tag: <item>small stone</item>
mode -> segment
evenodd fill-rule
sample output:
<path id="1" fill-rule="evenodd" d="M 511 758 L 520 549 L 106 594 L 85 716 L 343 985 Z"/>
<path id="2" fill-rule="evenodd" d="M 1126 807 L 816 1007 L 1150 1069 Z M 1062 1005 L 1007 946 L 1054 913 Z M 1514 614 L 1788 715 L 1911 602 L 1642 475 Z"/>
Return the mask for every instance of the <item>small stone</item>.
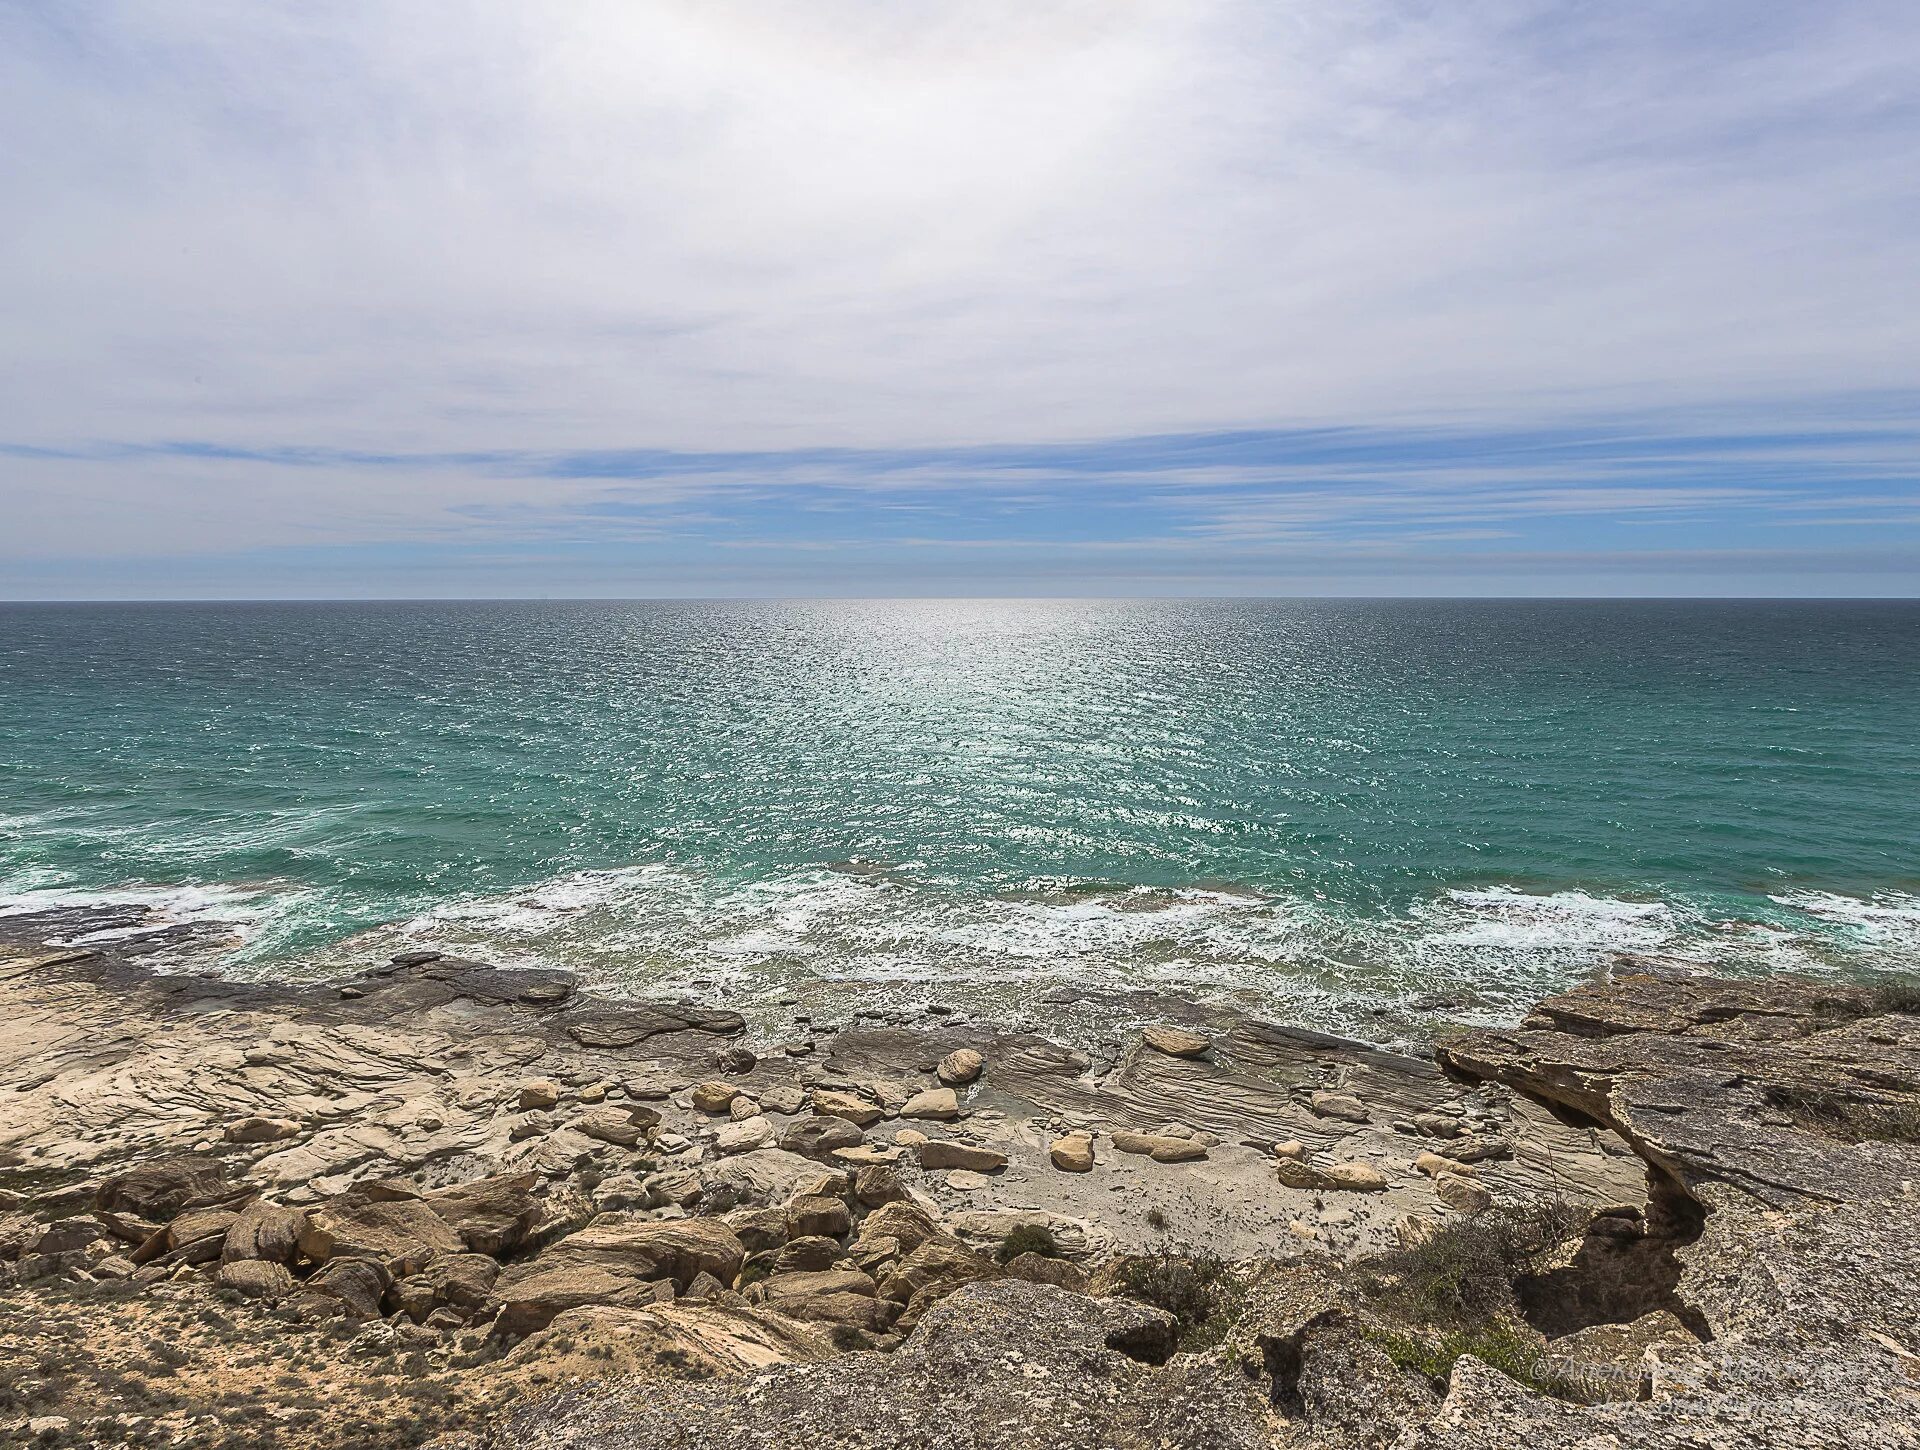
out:
<path id="1" fill-rule="evenodd" d="M 300 1122 L 291 1119 L 251 1116 L 235 1120 L 226 1126 L 224 1135 L 228 1141 L 242 1144 L 275 1142 L 296 1137 L 301 1130 Z"/>
<path id="2" fill-rule="evenodd" d="M 1053 1141 L 1050 1147 L 1050 1159 L 1055 1168 L 1065 1172 L 1086 1173 L 1091 1171 L 1095 1162 L 1092 1135 L 1087 1133 L 1075 1133 L 1063 1136 Z"/>
<path id="3" fill-rule="evenodd" d="M 959 1108 L 957 1095 L 952 1087 L 941 1087 L 926 1090 L 913 1095 L 900 1108 L 900 1117 L 919 1120 L 952 1121 L 959 1117 Z"/>
<path id="4" fill-rule="evenodd" d="M 1289 1140 L 1275 1144 L 1274 1151 L 1276 1157 L 1284 1159 L 1304 1160 L 1306 1150 L 1304 1144 L 1298 1140 Z"/>
<path id="5" fill-rule="evenodd" d="M 1169 1025 L 1153 1025 L 1142 1029 L 1142 1037 L 1148 1045 L 1163 1053 L 1179 1058 L 1198 1058 L 1212 1046 L 1210 1038 L 1201 1034 Z"/>
<path id="6" fill-rule="evenodd" d="M 802 1111 L 806 1103 L 806 1091 L 797 1085 L 787 1084 L 771 1088 L 761 1094 L 760 1102 L 763 1110 L 788 1115 L 794 1115 Z"/>
<path id="7" fill-rule="evenodd" d="M 961 1191 L 976 1191 L 990 1187 L 991 1180 L 981 1172 L 965 1169 L 956 1169 L 947 1173 L 945 1180 L 948 1187 Z"/>
<path id="8" fill-rule="evenodd" d="M 594 1105 L 605 1101 L 608 1094 L 608 1085 L 603 1083 L 594 1083 L 581 1088 L 577 1094 L 578 1101 L 586 1105 Z"/>
<path id="9" fill-rule="evenodd" d="M 1401 1217 L 1394 1225 L 1395 1238 L 1401 1248 L 1409 1250 L 1417 1248 L 1430 1241 L 1440 1230 L 1441 1225 L 1431 1218 L 1415 1215 Z"/>
<path id="10" fill-rule="evenodd" d="M 658 1112 L 642 1107 L 599 1106 L 591 1109 L 574 1119 L 571 1127 L 588 1137 L 626 1147 L 635 1147 L 660 1120 Z"/>
<path id="11" fill-rule="evenodd" d="M 1457 1162 L 1434 1152 L 1421 1152 L 1414 1160 L 1414 1165 L 1417 1170 L 1431 1178 L 1437 1178 L 1447 1174 L 1471 1174 L 1477 1171 L 1470 1165 Z"/>
<path id="12" fill-rule="evenodd" d="M 855 1146 L 833 1150 L 829 1156 L 835 1161 L 857 1168 L 868 1165 L 885 1165 L 897 1162 L 903 1154 L 899 1147 L 885 1147 L 873 1144 L 862 1143 Z"/>
<path id="13" fill-rule="evenodd" d="M 551 1080 L 541 1079 L 529 1081 L 520 1085 L 516 1098 L 516 1104 L 519 1111 L 525 1112 L 551 1109 L 558 1104 L 560 1097 L 560 1086 Z"/>
<path id="14" fill-rule="evenodd" d="M 981 1074 L 984 1067 L 984 1059 L 980 1053 L 970 1048 L 959 1048 L 950 1053 L 940 1061 L 936 1070 L 940 1082 L 950 1087 L 962 1086 L 974 1082 Z"/>
<path id="15" fill-rule="evenodd" d="M 904 1148 L 915 1148 L 929 1141 L 928 1136 L 916 1129 L 906 1128 L 895 1132 L 893 1136 L 893 1142 L 897 1145 Z"/>
<path id="16" fill-rule="evenodd" d="M 757 1116 L 761 1111 L 761 1104 L 743 1094 L 734 1099 L 728 1108 L 728 1115 L 733 1121 L 738 1122 Z"/>
<path id="17" fill-rule="evenodd" d="M 1320 1236 L 1316 1227 L 1298 1219 L 1289 1221 L 1288 1226 L 1289 1231 L 1297 1238 L 1303 1241 L 1314 1241 Z"/>
<path id="18" fill-rule="evenodd" d="M 714 1145 L 716 1152 L 726 1156 L 774 1147 L 776 1134 L 772 1124 L 764 1115 L 756 1115 L 737 1121 L 731 1121 L 718 1132 Z"/>

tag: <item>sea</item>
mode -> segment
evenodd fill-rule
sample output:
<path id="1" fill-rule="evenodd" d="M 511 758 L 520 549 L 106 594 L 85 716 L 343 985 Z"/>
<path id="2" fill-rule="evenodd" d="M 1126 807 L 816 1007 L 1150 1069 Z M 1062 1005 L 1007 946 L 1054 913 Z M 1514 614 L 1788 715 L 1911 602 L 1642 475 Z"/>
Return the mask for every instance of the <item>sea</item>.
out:
<path id="1" fill-rule="evenodd" d="M 1372 1040 L 1412 1037 L 1437 1002 L 1456 1020 L 1511 1021 L 1542 994 L 1590 979 L 1624 951 L 1741 973 L 1799 972 L 1861 982 L 1920 975 L 1920 603 L 1823 601 L 891 600 L 0 604 L 0 914 L 100 903 L 150 908 L 107 940 L 194 925 L 195 967 L 246 978 L 322 979 L 413 948 L 574 969 L 607 994 L 789 1004 L 829 994 L 1038 1016 L 1078 993 L 1181 993 Z"/>

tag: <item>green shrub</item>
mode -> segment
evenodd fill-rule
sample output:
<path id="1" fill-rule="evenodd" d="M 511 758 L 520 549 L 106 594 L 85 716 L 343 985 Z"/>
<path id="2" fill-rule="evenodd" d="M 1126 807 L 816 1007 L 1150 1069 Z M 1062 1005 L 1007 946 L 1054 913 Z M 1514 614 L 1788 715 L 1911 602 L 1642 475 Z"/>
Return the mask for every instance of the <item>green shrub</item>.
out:
<path id="1" fill-rule="evenodd" d="M 995 1252 L 999 1262 L 1006 1263 L 1025 1253 L 1034 1253 L 1047 1258 L 1059 1258 L 1064 1257 L 1054 1233 L 1042 1225 L 1029 1224 L 1016 1227 L 1002 1241 Z"/>
<path id="2" fill-rule="evenodd" d="M 1177 1322 L 1178 1348 L 1188 1351 L 1210 1348 L 1221 1343 L 1242 1314 L 1247 1291 L 1230 1266 L 1213 1254 L 1182 1246 L 1169 1246 L 1155 1254 L 1127 1259 L 1120 1266 L 1117 1285 L 1119 1292 L 1172 1314 Z"/>

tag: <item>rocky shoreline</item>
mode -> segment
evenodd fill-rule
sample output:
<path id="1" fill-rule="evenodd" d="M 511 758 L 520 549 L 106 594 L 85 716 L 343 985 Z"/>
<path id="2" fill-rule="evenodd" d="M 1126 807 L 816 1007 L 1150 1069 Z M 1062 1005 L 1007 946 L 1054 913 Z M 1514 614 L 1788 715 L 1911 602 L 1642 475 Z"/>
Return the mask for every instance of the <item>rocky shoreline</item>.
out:
<path id="1" fill-rule="evenodd" d="M 1459 1032 L 1428 1062 L 1171 998 L 1127 1001 L 1141 1029 L 1109 1051 L 1086 1051 L 930 1004 L 906 1021 L 825 1027 L 797 1017 L 780 1040 L 760 1040 L 729 1010 L 597 999 L 566 973 L 503 969 L 418 951 L 322 987 L 271 987 L 148 972 L 133 953 L 71 943 L 90 923 L 58 913 L 0 920 L 0 1434 L 45 1445 L 815 1446 L 1920 1445 L 1920 1015 L 1898 994 L 1788 980 L 1727 982 L 1626 958 L 1608 981 L 1544 1002 L 1518 1030 Z"/>

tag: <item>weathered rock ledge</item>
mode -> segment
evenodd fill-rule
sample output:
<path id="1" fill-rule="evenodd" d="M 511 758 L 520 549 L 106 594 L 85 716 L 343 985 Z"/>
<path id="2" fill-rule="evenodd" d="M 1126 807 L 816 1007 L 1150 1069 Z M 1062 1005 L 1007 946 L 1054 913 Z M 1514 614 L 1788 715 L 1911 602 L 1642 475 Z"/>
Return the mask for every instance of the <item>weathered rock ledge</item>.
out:
<path id="1" fill-rule="evenodd" d="M 48 1444 L 399 1445 L 443 1432 L 447 1446 L 1067 1446 L 1920 1444 L 1919 1018 L 1857 988 L 1682 978 L 1629 960 L 1609 983 L 1548 1000 L 1516 1031 L 1462 1033 L 1428 1063 L 1191 1004 L 1160 1001 L 1135 1041 L 1106 1058 L 929 1009 L 924 1021 L 755 1044 L 727 1011 L 596 999 L 570 978 L 413 953 L 345 982 L 296 989 L 152 975 L 110 947 L 71 947 L 74 921 L 0 918 L 0 1428 Z M 1421 1296 L 1464 1276 L 1493 1297 L 1437 1316 Z M 1554 1232 L 1515 1248 L 1519 1224 Z"/>

